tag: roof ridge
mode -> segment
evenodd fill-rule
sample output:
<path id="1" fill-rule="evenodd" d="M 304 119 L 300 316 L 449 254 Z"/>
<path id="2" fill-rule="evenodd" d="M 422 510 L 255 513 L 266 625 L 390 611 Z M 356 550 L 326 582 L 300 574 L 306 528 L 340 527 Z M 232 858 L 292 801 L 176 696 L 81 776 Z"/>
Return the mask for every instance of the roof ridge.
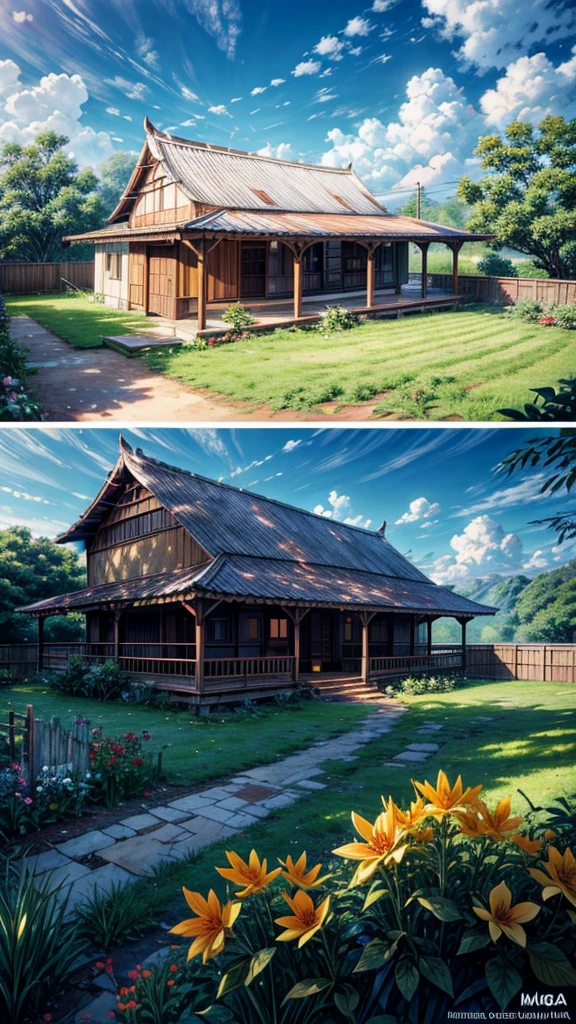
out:
<path id="1" fill-rule="evenodd" d="M 286 502 L 220 481 L 216 481 L 201 474 L 175 466 L 145 454 L 141 448 L 133 449 L 120 434 L 120 447 L 122 452 L 133 458 L 138 458 L 175 473 L 201 480 L 214 486 L 228 489 L 238 493 L 246 494 L 250 497 L 289 509 L 325 522 L 337 525 L 381 540 L 389 544 L 385 537 L 377 531 L 347 523 L 342 522 L 299 507 Z"/>
<path id="2" fill-rule="evenodd" d="M 157 140 L 167 144 L 181 144 L 191 148 L 196 148 L 212 152 L 218 152 L 234 156 L 239 156 L 251 159 L 262 160 L 277 164 L 286 165 L 292 167 L 302 167 L 337 174 L 353 174 L 352 164 L 341 168 L 334 168 L 323 165 L 291 160 L 222 146 L 212 143 L 189 139 L 169 133 L 156 128 L 146 116 L 144 123 L 146 134 L 152 136 Z"/>

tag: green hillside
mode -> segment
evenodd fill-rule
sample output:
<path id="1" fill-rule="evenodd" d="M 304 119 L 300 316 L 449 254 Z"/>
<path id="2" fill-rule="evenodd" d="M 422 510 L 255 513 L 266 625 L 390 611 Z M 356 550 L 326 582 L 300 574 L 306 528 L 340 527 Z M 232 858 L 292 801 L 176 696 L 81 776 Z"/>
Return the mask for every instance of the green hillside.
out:
<path id="1" fill-rule="evenodd" d="M 475 579 L 453 589 L 465 597 L 500 608 L 498 614 L 491 619 L 478 618 L 468 626 L 468 640 L 472 643 L 488 643 L 509 641 L 571 643 L 576 642 L 576 560 L 571 560 L 559 568 L 545 572 L 532 579 L 522 574 L 506 577 L 496 574 Z M 446 619 L 436 622 L 434 628 L 434 642 L 459 642 L 461 629 L 455 621 Z"/>

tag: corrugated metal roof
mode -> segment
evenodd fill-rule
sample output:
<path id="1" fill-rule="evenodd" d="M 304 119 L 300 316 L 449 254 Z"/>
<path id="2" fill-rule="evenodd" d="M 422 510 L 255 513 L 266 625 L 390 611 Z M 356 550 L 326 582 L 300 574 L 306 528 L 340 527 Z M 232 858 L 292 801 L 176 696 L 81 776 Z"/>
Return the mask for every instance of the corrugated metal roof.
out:
<path id="1" fill-rule="evenodd" d="M 374 237 L 394 239 L 414 239 L 434 241 L 459 240 L 482 240 L 492 237 L 485 235 L 475 235 L 459 230 L 407 217 L 387 213 L 376 215 L 348 215 L 341 213 L 279 213 L 271 210 L 261 211 L 225 210 L 209 214 L 188 223 L 182 229 L 186 231 L 201 230 L 207 234 L 273 235 L 279 236 L 360 237 Z"/>
<path id="2" fill-rule="evenodd" d="M 172 180 L 180 184 L 191 199 L 201 204 L 238 209 L 249 209 L 369 214 L 384 210 L 351 169 L 336 169 L 281 160 L 191 141 L 161 132 L 146 121 L 148 145 L 153 156 L 160 161 Z"/>
<path id="3" fill-rule="evenodd" d="M 220 555 L 211 564 L 87 588 L 83 590 L 33 603 L 20 609 L 31 614 L 88 609 L 105 605 L 139 604 L 190 597 L 195 593 L 216 596 L 352 608 L 379 608 L 391 610 L 466 616 L 493 614 L 497 609 L 479 604 L 426 580 L 398 579 L 371 572 L 329 567 L 323 565 L 237 555 Z"/>
<path id="4" fill-rule="evenodd" d="M 106 227 L 76 235 L 64 236 L 62 241 L 76 241 L 103 242 L 121 240 L 137 240 L 141 238 L 148 240 L 171 240 L 182 230 L 182 224 L 159 224 L 150 226 L 130 228 L 126 223 L 111 224 Z"/>

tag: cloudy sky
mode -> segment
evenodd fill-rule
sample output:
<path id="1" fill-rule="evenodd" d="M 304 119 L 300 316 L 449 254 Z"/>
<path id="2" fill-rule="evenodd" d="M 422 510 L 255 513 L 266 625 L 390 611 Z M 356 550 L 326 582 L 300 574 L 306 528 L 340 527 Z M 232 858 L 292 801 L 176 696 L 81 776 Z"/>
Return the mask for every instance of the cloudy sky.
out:
<path id="1" fill-rule="evenodd" d="M 195 139 L 340 167 L 350 161 L 373 190 L 381 195 L 396 187 L 407 189 L 417 180 L 435 187 L 437 199 L 454 192 L 454 182 L 462 172 L 478 173 L 472 151 L 480 134 L 503 128 L 516 116 L 537 122 L 548 113 L 576 116 L 576 9 L 571 0 L 375 0 L 367 8 L 351 0 L 319 0 L 281 4 L 271 0 L 0 0 L 0 139 L 27 141 L 40 129 L 51 127 L 70 136 L 70 150 L 82 164 L 96 166 L 116 149 L 139 150 L 142 140 L 142 119 L 146 113 L 160 127 Z"/>
<path id="2" fill-rule="evenodd" d="M 564 497 L 541 496 L 542 474 L 534 470 L 509 477 L 494 473 L 495 464 L 533 435 L 533 429 L 475 429 L 455 427 L 449 431 L 441 429 L 282 429 L 129 429 L 124 433 L 130 444 L 165 462 L 365 528 L 376 529 L 386 519 L 388 540 L 438 582 L 462 583 L 471 577 L 522 572 L 532 575 L 576 557 L 576 542 L 556 547 L 552 532 L 529 521 L 569 509 L 575 503 Z M 27 525 L 35 535 L 55 537 L 79 517 L 96 494 L 118 455 L 118 433 L 114 428 L 31 428 L 0 430 L 0 526 Z"/>

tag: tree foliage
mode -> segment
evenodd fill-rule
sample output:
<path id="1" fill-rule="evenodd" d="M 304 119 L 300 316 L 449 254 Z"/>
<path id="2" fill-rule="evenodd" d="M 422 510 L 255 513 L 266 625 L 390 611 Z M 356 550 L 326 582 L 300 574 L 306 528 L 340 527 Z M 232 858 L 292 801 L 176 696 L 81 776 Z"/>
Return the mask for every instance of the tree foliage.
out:
<path id="1" fill-rule="evenodd" d="M 29 529 L 21 526 L 0 530 L 0 633 L 5 643 L 18 643 L 34 641 L 37 628 L 29 616 L 20 614 L 14 610 L 23 605 L 59 594 L 83 588 L 86 584 L 85 570 L 76 552 L 58 545 L 46 538 L 33 539 Z M 70 638 L 82 639 L 82 615 L 70 615 L 66 619 L 56 618 L 48 619 L 46 633 L 47 639 Z"/>
<path id="2" fill-rule="evenodd" d="M 497 134 L 482 137 L 475 152 L 481 159 L 483 169 L 490 172 L 477 183 L 465 175 L 458 184 L 458 196 L 475 208 L 467 227 L 474 232 L 495 234 L 494 248 L 509 247 L 532 256 L 537 267 L 546 271 L 552 278 L 572 278 L 576 276 L 576 119 L 549 116 L 535 129 L 530 123 L 515 121 L 507 127 L 504 138 Z"/>
<path id="3" fill-rule="evenodd" d="M 101 164 L 99 173 L 100 179 L 99 194 L 103 207 L 105 217 L 109 217 L 117 205 L 126 187 L 137 162 L 137 154 L 120 151 L 113 154 Z"/>
<path id="4" fill-rule="evenodd" d="M 60 261 L 70 255 L 62 241 L 63 236 L 93 229 L 101 226 L 104 218 L 104 207 L 97 191 L 98 178 L 90 168 L 79 170 L 75 161 L 65 154 L 64 148 L 70 140 L 65 136 L 48 131 L 37 135 L 33 144 L 26 146 L 13 142 L 5 143 L 0 150 L 0 258 L 42 262 Z M 78 259 L 81 254 L 77 249 L 75 255 Z"/>
<path id="5" fill-rule="evenodd" d="M 470 210 L 469 206 L 456 196 L 450 198 L 441 203 L 433 199 L 423 187 L 421 193 L 421 219 L 457 229 L 464 229 Z M 417 195 L 415 192 L 406 203 L 397 210 L 399 214 L 415 218 L 417 214 Z"/>
<path id="6" fill-rule="evenodd" d="M 514 450 L 496 467 L 497 471 L 504 472 L 509 475 L 528 467 L 533 468 L 540 465 L 548 471 L 539 493 L 549 492 L 553 494 L 564 489 L 569 494 L 576 484 L 576 430 L 572 428 L 563 428 L 558 435 L 531 438 L 520 448 Z M 541 520 L 532 521 L 537 525 L 546 525 L 557 533 L 559 543 L 576 537 L 576 510 L 572 509 Z"/>

